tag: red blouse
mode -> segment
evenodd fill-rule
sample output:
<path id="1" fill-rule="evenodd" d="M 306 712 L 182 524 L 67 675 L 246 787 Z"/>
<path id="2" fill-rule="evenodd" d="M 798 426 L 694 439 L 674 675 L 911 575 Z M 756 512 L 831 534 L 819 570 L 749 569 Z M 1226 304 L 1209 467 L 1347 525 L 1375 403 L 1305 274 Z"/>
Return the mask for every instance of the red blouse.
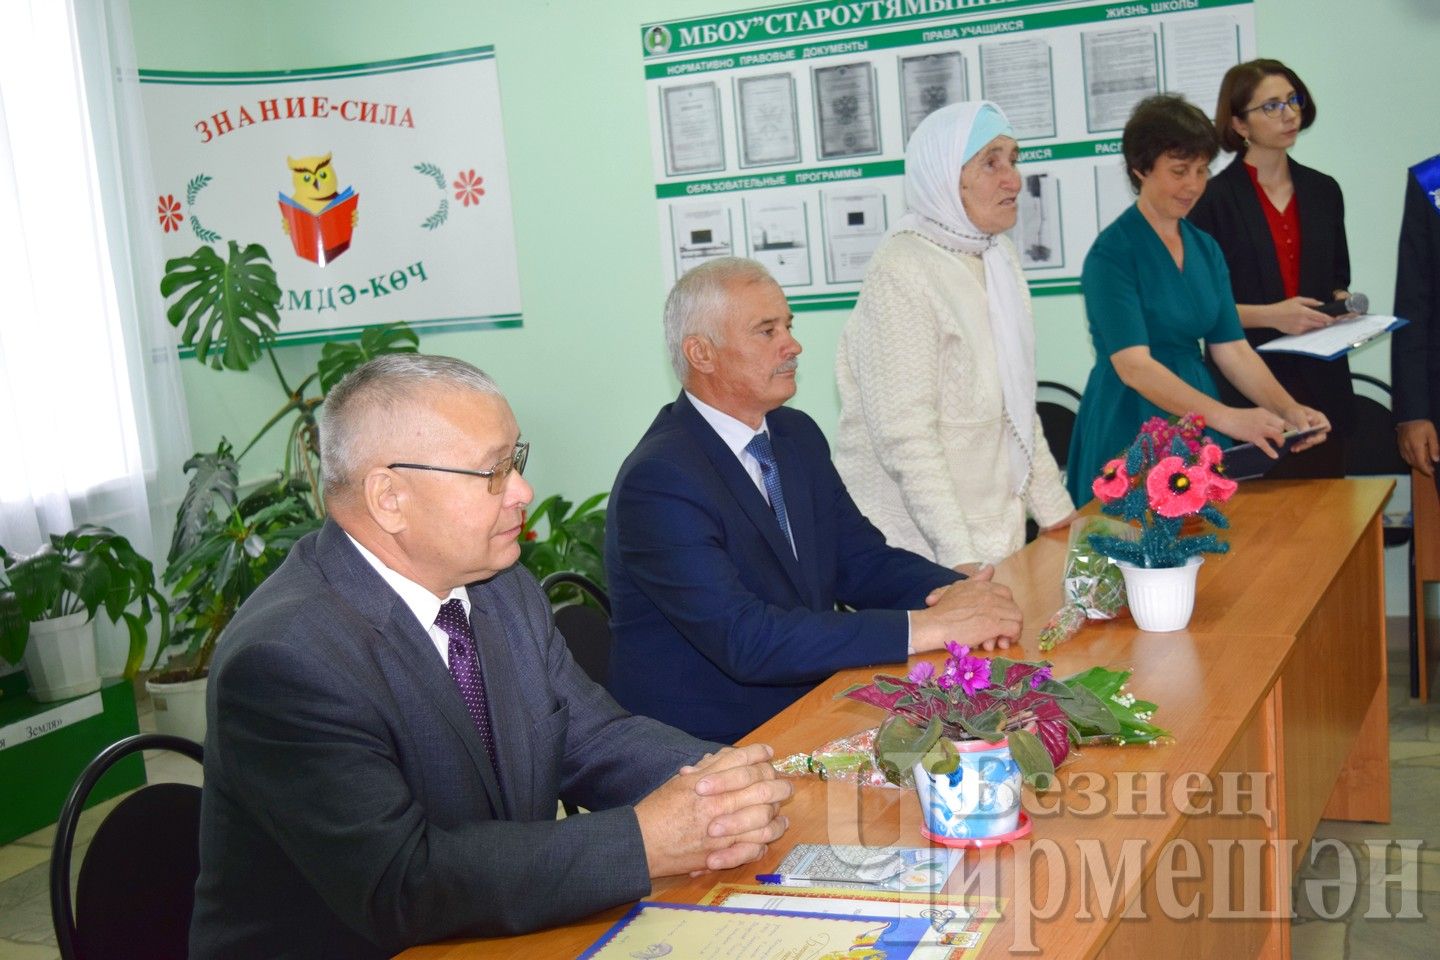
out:
<path id="1" fill-rule="evenodd" d="M 1259 182 L 1257 169 L 1247 162 L 1244 167 L 1256 191 L 1276 252 L 1285 298 L 1297 296 L 1299 291 L 1300 231 L 1297 202 L 1293 194 L 1284 212 L 1278 211 Z"/>

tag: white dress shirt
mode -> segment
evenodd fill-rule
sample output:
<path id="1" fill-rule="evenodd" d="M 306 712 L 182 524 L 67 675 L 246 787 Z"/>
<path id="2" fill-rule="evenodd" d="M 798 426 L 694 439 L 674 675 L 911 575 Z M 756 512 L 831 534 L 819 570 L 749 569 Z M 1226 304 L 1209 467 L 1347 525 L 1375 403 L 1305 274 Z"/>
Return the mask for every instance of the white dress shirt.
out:
<path id="1" fill-rule="evenodd" d="M 763 480 L 763 473 L 759 461 L 746 449 L 753 437 L 761 433 L 768 433 L 768 425 L 764 418 L 759 429 L 753 429 L 743 422 L 705 403 L 686 390 L 686 395 L 690 402 L 734 454 L 768 504 L 769 498 Z"/>
<path id="2" fill-rule="evenodd" d="M 448 669 L 449 636 L 435 622 L 443 603 L 451 599 L 460 600 L 467 620 L 472 606 L 464 586 L 456 586 L 445 599 L 438 598 L 427 588 L 407 578 L 388 567 L 375 555 L 346 532 L 347 537 L 361 555 L 400 597 L 426 631 Z"/>

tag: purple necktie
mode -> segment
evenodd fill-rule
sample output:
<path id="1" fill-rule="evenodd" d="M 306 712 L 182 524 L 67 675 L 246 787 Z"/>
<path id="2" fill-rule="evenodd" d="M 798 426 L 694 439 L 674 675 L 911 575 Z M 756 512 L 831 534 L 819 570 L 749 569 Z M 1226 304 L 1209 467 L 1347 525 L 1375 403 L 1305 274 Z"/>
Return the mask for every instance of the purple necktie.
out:
<path id="1" fill-rule="evenodd" d="M 461 601 L 457 599 L 449 599 L 442 605 L 435 621 L 449 639 L 448 654 L 449 670 L 459 688 L 469 713 L 476 726 L 487 751 L 493 769 L 498 779 L 499 771 L 483 676 L 480 667 L 472 630 Z"/>

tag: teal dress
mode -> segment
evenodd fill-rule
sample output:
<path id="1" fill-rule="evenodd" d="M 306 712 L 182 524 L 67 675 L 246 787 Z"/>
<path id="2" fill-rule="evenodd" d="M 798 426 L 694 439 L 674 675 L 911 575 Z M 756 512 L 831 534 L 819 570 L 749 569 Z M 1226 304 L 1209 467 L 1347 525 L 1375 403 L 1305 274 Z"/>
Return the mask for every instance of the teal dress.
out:
<path id="1" fill-rule="evenodd" d="M 1122 382 L 1109 359 L 1116 352 L 1134 346 L 1148 346 L 1152 356 L 1192 387 L 1218 399 L 1216 384 L 1205 366 L 1201 341 L 1213 344 L 1244 339 L 1222 251 L 1212 237 L 1183 220 L 1179 222 L 1184 252 L 1184 271 L 1179 270 L 1165 245 L 1134 204 L 1098 236 L 1083 264 L 1082 287 L 1089 327 L 1097 360 L 1087 381 L 1072 436 L 1067 469 L 1067 486 L 1076 505 L 1092 500 L 1091 484 L 1104 465 L 1131 444 L 1142 423 L 1153 416 L 1171 416 Z"/>

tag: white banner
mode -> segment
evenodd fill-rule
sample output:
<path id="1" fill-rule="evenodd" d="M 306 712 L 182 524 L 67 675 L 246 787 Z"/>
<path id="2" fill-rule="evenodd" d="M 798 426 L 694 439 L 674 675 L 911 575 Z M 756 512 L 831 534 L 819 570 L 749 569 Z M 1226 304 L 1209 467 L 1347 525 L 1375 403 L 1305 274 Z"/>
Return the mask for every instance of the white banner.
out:
<path id="1" fill-rule="evenodd" d="M 294 343 L 341 338 L 376 324 L 405 320 L 419 331 L 520 325 L 521 309 L 508 176 L 494 49 L 483 47 L 400 60 L 329 68 L 243 73 L 140 72 L 156 186 L 156 222 L 167 258 L 187 255 L 207 243 L 225 258 L 228 240 L 267 248 L 282 289 L 280 341 Z"/>
<path id="2" fill-rule="evenodd" d="M 0 751 L 38 738 L 83 720 L 99 715 L 103 712 L 102 694 L 96 692 L 0 728 Z"/>

